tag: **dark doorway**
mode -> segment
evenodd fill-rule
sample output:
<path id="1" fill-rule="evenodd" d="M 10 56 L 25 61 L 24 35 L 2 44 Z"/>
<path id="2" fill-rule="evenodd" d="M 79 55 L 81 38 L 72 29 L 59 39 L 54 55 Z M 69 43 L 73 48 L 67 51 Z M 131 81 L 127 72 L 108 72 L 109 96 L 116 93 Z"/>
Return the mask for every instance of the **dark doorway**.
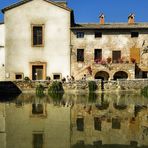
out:
<path id="1" fill-rule="evenodd" d="M 121 79 L 127 79 L 128 78 L 128 74 L 127 73 L 123 71 L 118 71 L 120 72 L 116 72 L 114 75 L 114 80 Z"/>
<path id="2" fill-rule="evenodd" d="M 95 78 L 95 79 L 108 80 L 109 78 L 109 74 L 107 72 L 103 71 L 100 71 L 96 73 Z"/>
<path id="3" fill-rule="evenodd" d="M 32 80 L 43 80 L 43 66 L 34 66 L 36 65 L 32 66 Z"/>

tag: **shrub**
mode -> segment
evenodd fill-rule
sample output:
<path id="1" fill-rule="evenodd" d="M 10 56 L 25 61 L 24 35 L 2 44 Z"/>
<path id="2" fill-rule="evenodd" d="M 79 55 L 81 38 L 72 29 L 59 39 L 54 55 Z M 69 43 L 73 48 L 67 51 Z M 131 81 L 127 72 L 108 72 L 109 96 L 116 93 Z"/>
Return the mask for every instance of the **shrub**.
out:
<path id="1" fill-rule="evenodd" d="M 91 91 L 95 91 L 97 89 L 97 85 L 95 81 L 89 81 L 88 84 L 89 89 L 90 93 Z"/>
<path id="2" fill-rule="evenodd" d="M 63 87 L 61 82 L 57 81 L 54 81 L 50 87 L 48 89 L 48 93 L 63 93 L 64 91 Z"/>
<path id="3" fill-rule="evenodd" d="M 59 92 L 57 93 L 49 93 L 49 94 L 53 100 L 53 101 L 58 102 L 60 102 L 63 98 L 63 94 L 65 93 Z"/>
<path id="4" fill-rule="evenodd" d="M 25 82 L 26 81 L 30 81 L 30 78 L 28 77 L 24 77 Z"/>
<path id="5" fill-rule="evenodd" d="M 44 89 L 45 89 L 43 85 L 39 84 L 38 86 L 37 84 L 36 90 L 36 94 L 39 96 L 43 96 L 44 94 Z"/>
<path id="6" fill-rule="evenodd" d="M 92 103 L 96 102 L 97 98 L 97 94 L 93 92 L 89 92 L 89 96 L 88 101 Z"/>
<path id="7" fill-rule="evenodd" d="M 48 76 L 47 75 L 46 80 L 50 81 L 52 79 Z"/>
<path id="8" fill-rule="evenodd" d="M 59 101 L 63 98 L 64 90 L 61 82 L 57 81 L 54 81 L 50 87 L 48 89 L 48 93 L 52 98 L 53 99 L 56 101 Z"/>
<path id="9" fill-rule="evenodd" d="M 143 96 L 148 98 L 148 86 L 144 87 L 141 91 L 141 93 Z"/>

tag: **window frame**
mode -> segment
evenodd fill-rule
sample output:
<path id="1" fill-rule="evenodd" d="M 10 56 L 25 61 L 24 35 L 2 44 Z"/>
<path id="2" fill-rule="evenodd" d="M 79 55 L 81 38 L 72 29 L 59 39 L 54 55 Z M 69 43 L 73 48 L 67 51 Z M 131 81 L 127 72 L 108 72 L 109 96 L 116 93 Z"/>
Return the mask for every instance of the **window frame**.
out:
<path id="1" fill-rule="evenodd" d="M 25 79 L 24 78 L 24 74 L 21 72 L 17 72 L 19 73 L 15 73 L 15 80 L 17 81 Z M 20 79 L 16 79 L 16 75 L 21 75 L 23 77 Z"/>
<path id="2" fill-rule="evenodd" d="M 43 24 L 31 24 L 31 46 L 34 47 L 44 47 L 44 40 L 45 30 L 44 32 L 45 28 L 45 25 Z M 40 44 L 34 45 L 34 32 L 33 31 L 34 27 L 42 27 L 42 44 Z"/>
<path id="3" fill-rule="evenodd" d="M 62 74 L 60 73 L 53 73 L 52 75 L 52 79 L 55 80 L 61 80 L 62 78 Z M 54 79 L 54 75 L 59 75 L 60 77 L 60 79 Z"/>
<path id="4" fill-rule="evenodd" d="M 85 57 L 84 56 L 84 49 L 80 48 L 78 48 L 77 51 L 77 62 L 84 62 Z M 81 61 L 79 57 L 78 59 L 78 51 L 79 51 L 82 50 L 83 52 L 83 56 Z"/>

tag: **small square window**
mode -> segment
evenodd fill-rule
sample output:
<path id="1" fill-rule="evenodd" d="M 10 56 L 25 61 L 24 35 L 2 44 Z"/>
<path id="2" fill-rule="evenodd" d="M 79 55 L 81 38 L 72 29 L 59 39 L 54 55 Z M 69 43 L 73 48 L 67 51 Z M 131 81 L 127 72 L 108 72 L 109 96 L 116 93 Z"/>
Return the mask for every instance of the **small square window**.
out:
<path id="1" fill-rule="evenodd" d="M 102 36 L 102 32 L 95 32 L 95 38 L 101 38 Z"/>
<path id="2" fill-rule="evenodd" d="M 139 33 L 137 32 L 131 32 L 131 36 L 132 38 L 140 36 L 139 35 Z"/>
<path id="3" fill-rule="evenodd" d="M 84 32 L 77 32 L 77 38 L 84 38 Z"/>
<path id="4" fill-rule="evenodd" d="M 15 79 L 18 80 L 22 80 L 23 78 L 23 73 L 16 73 L 15 75 Z"/>
<path id="5" fill-rule="evenodd" d="M 60 73 L 57 73 L 53 74 L 53 79 L 56 80 L 60 80 L 61 78 L 61 74 Z"/>

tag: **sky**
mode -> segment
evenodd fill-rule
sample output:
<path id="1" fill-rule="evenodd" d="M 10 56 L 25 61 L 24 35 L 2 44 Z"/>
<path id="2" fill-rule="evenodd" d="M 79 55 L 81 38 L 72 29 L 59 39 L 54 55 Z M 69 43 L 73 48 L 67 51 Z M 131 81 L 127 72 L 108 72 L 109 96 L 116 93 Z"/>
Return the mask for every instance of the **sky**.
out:
<path id="1" fill-rule="evenodd" d="M 98 19 L 99 14 L 103 12 L 105 15 L 105 21 L 108 22 L 127 22 L 127 18 L 130 13 L 134 13 L 135 15 L 136 22 L 148 22 L 148 0 L 67 0 L 68 4 L 68 6 L 74 10 L 75 20 L 78 23 L 93 23 L 99 22 L 99 17 Z M 20 1 L 21 0 L 0 0 L 0 9 L 1 9 L 13 3 Z M 3 20 L 3 15 L 4 14 L 0 13 L 0 22 L 4 21 Z"/>

